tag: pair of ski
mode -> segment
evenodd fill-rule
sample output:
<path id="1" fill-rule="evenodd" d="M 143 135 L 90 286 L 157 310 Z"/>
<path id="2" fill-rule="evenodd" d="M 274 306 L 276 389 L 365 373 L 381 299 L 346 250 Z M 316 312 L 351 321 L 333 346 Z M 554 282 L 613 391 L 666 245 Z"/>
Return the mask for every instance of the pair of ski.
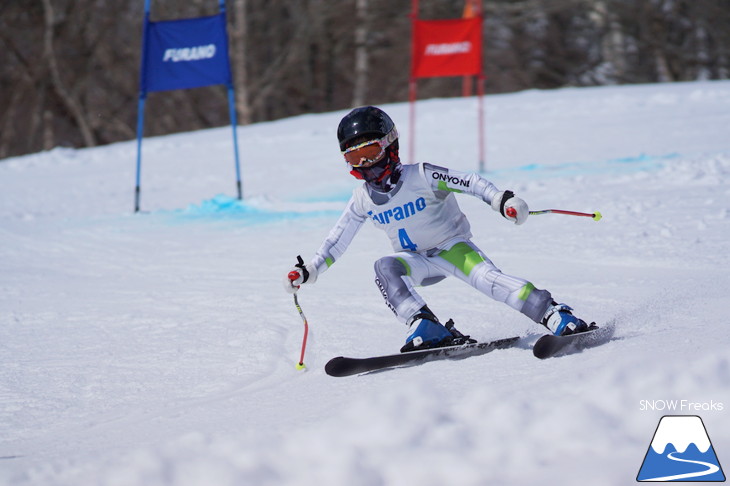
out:
<path id="1" fill-rule="evenodd" d="M 424 362 L 443 359 L 460 359 L 485 354 L 497 349 L 504 349 L 516 345 L 521 338 L 511 337 L 493 341 L 435 348 L 417 351 L 365 358 L 337 357 L 330 360 L 325 366 L 325 370 L 328 375 L 336 377 L 341 377 L 384 370 L 399 367 L 413 366 Z M 545 335 L 540 337 L 533 346 L 533 353 L 535 357 L 542 359 L 567 354 L 608 342 L 613 334 L 615 326 L 611 323 L 602 327 L 594 327 L 585 332 L 564 336 Z"/>

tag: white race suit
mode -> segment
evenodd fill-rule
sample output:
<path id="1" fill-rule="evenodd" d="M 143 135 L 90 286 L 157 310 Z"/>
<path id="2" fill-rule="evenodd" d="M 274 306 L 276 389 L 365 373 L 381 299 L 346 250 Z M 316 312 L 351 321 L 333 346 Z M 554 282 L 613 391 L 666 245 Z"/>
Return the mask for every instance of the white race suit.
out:
<path id="1" fill-rule="evenodd" d="M 433 284 L 449 276 L 455 276 L 486 295 L 519 311 L 539 323 L 553 300 L 550 293 L 521 278 L 503 274 L 471 240 L 470 224 L 458 205 L 454 193 L 463 193 L 478 197 L 490 205 L 498 190 L 491 182 L 475 173 L 463 173 L 428 164 L 402 165 L 402 172 L 395 186 L 387 192 L 380 192 L 366 183 L 354 190 L 345 210 L 315 255 L 311 263 L 321 274 L 344 253 L 367 218 L 378 228 L 384 230 L 389 237 L 395 253 L 375 261 L 376 282 L 387 304 L 401 321 L 406 322 L 426 304 L 414 288 Z"/>

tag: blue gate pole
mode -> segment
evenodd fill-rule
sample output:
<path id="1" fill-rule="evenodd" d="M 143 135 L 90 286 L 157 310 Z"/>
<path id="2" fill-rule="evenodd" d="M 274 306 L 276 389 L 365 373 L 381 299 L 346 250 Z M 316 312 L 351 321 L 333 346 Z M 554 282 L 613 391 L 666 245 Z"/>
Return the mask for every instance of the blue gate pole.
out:
<path id="1" fill-rule="evenodd" d="M 141 173 L 141 159 L 142 143 L 144 124 L 144 112 L 146 97 L 146 66 L 148 30 L 151 4 L 151 0 L 145 0 L 143 34 L 141 61 L 140 76 L 140 83 L 138 107 L 137 134 L 137 149 L 136 172 L 135 201 L 135 213 L 140 211 Z"/>
<path id="2" fill-rule="evenodd" d="M 237 191 L 239 200 L 243 200 L 242 187 L 238 145 L 237 128 L 237 116 L 235 104 L 235 95 L 233 79 L 230 64 L 230 56 L 227 48 L 226 57 L 226 63 L 228 67 L 228 81 L 227 86 L 229 106 L 229 111 L 233 135 L 234 151 Z M 219 0 L 219 8 L 224 20 L 224 25 L 226 28 L 226 35 L 227 37 L 226 9 L 225 0 Z M 226 38 L 226 46 L 228 46 L 228 39 Z"/>
<path id="3" fill-rule="evenodd" d="M 231 121 L 233 135 L 234 149 L 235 164 L 237 183 L 238 200 L 243 200 L 241 177 L 239 154 L 238 148 L 237 127 L 237 117 L 235 105 L 235 96 L 232 82 L 228 87 L 228 93 L 230 117 Z"/>
<path id="4" fill-rule="evenodd" d="M 135 213 L 140 211 L 140 190 L 141 168 L 141 155 L 144 120 L 144 111 L 146 96 L 141 92 L 139 96 L 138 107 L 137 136 L 137 149 L 136 172 L 135 201 Z"/>

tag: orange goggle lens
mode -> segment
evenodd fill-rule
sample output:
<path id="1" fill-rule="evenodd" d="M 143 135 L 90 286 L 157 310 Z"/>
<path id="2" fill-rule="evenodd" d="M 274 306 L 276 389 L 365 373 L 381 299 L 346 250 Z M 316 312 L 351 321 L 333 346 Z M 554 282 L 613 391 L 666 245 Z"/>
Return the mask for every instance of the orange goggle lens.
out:
<path id="1" fill-rule="evenodd" d="M 371 140 L 347 149 L 343 153 L 344 158 L 351 167 L 355 168 L 368 167 L 376 163 L 381 160 L 385 152 L 385 147 L 381 145 L 380 140 Z"/>

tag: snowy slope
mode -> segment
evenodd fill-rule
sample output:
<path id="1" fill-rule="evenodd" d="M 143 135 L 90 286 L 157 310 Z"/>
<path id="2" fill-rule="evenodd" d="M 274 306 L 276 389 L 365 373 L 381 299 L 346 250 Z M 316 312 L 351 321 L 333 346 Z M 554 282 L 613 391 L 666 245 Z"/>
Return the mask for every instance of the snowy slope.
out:
<path id="1" fill-rule="evenodd" d="M 397 351 L 405 335 L 372 283 L 372 261 L 391 250 L 383 234 L 366 225 L 345 256 L 315 283 L 299 292 L 311 329 L 304 373 L 296 370 L 303 323 L 279 282 L 299 254 L 310 259 L 340 212 L 356 182 L 344 170 L 333 133 L 343 112 L 299 117 L 239 128 L 246 202 L 236 203 L 230 129 L 216 129 L 145 140 L 141 214 L 133 215 L 134 142 L 81 150 L 63 149 L 0 161 L 0 485 L 336 485 L 633 484 L 662 414 L 700 414 L 722 465 L 730 466 L 730 332 L 727 308 L 730 220 L 730 81 L 680 84 L 537 91 L 487 97 L 487 176 L 503 189 L 512 188 L 535 209 L 556 208 L 603 212 L 603 221 L 552 215 L 535 216 L 516 228 L 479 201 L 463 196 L 458 200 L 472 222 L 475 242 L 507 273 L 523 276 L 574 307 L 583 318 L 619 322 L 611 343 L 583 353 L 545 361 L 534 360 L 528 346 L 541 331 L 525 317 L 453 280 L 421 290 L 431 308 L 480 340 L 522 334 L 527 345 L 463 361 L 440 363 L 338 380 L 324 375 L 323 364 L 334 355 L 366 356 Z M 420 101 L 416 159 L 464 170 L 476 170 L 475 99 Z M 400 127 L 402 154 L 408 156 L 407 104 L 384 106 Z M 677 410 L 646 410 L 646 402 L 679 401 Z"/>

